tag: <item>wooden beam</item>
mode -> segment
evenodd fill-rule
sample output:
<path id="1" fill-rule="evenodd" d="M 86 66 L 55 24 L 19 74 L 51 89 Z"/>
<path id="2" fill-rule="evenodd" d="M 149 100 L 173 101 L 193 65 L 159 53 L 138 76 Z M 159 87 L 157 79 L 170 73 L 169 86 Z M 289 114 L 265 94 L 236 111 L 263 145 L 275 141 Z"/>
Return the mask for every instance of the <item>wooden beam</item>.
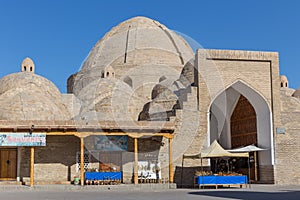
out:
<path id="1" fill-rule="evenodd" d="M 81 186 L 84 186 L 84 138 L 80 138 L 80 178 Z"/>
<path id="2" fill-rule="evenodd" d="M 66 131 L 67 132 L 59 131 L 55 131 L 51 132 L 46 132 L 46 135 L 51 135 L 55 136 L 60 135 L 71 136 L 73 135 L 82 138 L 82 137 L 86 137 L 94 135 L 115 136 L 128 136 L 134 138 L 138 138 L 147 136 L 148 137 L 155 136 L 159 136 L 167 138 L 173 138 L 173 134 L 169 133 L 156 133 L 146 132 L 142 133 L 124 132 L 73 132 L 75 131 L 70 132 Z"/>
<path id="3" fill-rule="evenodd" d="M 169 182 L 172 183 L 174 182 L 174 178 L 173 167 L 173 155 L 172 151 L 173 153 L 172 142 L 172 138 L 169 138 Z"/>
<path id="4" fill-rule="evenodd" d="M 134 138 L 134 184 L 138 184 L 138 138 Z"/>
<path id="5" fill-rule="evenodd" d="M 34 185 L 34 147 L 30 147 L 30 187 L 33 187 Z"/>
<path id="6" fill-rule="evenodd" d="M 73 132 L 75 131 L 69 132 L 57 131 L 54 131 L 50 132 L 46 132 L 46 135 L 55 136 L 63 136 L 61 135 L 70 136 L 74 136 L 72 135 L 77 136 L 79 132 Z"/>

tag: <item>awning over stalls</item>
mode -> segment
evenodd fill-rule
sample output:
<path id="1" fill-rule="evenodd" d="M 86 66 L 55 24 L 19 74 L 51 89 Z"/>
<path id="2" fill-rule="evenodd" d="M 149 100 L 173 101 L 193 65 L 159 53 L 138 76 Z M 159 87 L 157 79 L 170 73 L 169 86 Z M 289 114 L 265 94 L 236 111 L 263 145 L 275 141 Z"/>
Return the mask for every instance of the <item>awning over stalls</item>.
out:
<path id="1" fill-rule="evenodd" d="M 215 140 L 207 149 L 201 150 L 201 152 L 197 154 L 192 155 L 184 154 L 183 157 L 184 158 L 198 159 L 201 158 L 208 158 L 225 157 L 249 157 L 249 155 L 250 154 L 246 153 L 230 152 L 222 148 L 220 144 Z"/>

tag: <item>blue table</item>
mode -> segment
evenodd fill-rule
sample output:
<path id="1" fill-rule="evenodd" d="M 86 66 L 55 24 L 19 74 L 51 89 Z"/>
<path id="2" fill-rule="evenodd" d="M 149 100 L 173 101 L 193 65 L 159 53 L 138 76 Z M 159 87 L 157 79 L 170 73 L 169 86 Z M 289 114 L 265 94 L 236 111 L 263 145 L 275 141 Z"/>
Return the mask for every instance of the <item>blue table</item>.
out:
<path id="1" fill-rule="evenodd" d="M 85 180 L 99 180 L 103 181 L 108 180 L 121 181 L 122 179 L 122 172 L 85 172 Z"/>
<path id="2" fill-rule="evenodd" d="M 217 189 L 218 185 L 240 185 L 240 188 L 242 185 L 246 185 L 248 183 L 247 178 L 247 176 L 243 176 L 245 175 L 241 176 L 195 176 L 195 185 L 202 186 L 212 185 L 216 186 Z"/>

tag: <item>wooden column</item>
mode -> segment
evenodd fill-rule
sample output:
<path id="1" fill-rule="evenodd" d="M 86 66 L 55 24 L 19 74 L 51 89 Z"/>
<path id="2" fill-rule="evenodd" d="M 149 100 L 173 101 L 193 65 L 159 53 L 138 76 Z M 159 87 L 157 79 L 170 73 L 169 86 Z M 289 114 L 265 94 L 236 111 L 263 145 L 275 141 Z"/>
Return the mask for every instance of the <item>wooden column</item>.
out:
<path id="1" fill-rule="evenodd" d="M 34 185 L 34 147 L 30 147 L 30 187 L 33 187 Z"/>
<path id="2" fill-rule="evenodd" d="M 173 152 L 172 147 L 172 138 L 169 138 L 169 182 L 172 183 L 174 182 L 173 163 L 173 157 L 172 150 Z"/>
<path id="3" fill-rule="evenodd" d="M 80 178 L 81 186 L 84 186 L 84 139 L 82 136 L 80 139 Z"/>
<path id="4" fill-rule="evenodd" d="M 134 184 L 138 184 L 138 138 L 134 138 Z"/>

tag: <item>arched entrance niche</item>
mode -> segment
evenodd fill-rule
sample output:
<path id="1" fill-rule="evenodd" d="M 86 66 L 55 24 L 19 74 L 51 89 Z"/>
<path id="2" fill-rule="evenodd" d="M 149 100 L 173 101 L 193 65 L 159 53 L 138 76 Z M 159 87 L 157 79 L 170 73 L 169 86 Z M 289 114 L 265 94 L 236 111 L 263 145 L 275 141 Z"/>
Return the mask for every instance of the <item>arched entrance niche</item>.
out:
<path id="1" fill-rule="evenodd" d="M 267 103 L 263 97 L 256 91 L 242 81 L 237 81 L 230 86 L 218 95 L 212 102 L 209 111 L 209 136 L 208 138 L 210 144 L 216 139 L 226 149 L 232 149 L 231 118 L 236 107 L 239 101 L 239 99 L 243 99 L 252 105 L 256 114 L 256 132 L 257 146 L 265 148 L 268 150 L 264 151 L 258 152 L 258 162 L 260 166 L 267 166 L 274 165 L 272 120 L 272 117 L 270 109 Z M 238 106 L 240 107 L 237 112 L 249 112 L 249 105 L 245 106 L 245 110 L 241 109 L 241 105 Z M 248 146 L 246 138 L 243 144 L 242 142 L 241 145 Z M 236 148 L 238 144 L 234 144 L 234 148 Z"/>

